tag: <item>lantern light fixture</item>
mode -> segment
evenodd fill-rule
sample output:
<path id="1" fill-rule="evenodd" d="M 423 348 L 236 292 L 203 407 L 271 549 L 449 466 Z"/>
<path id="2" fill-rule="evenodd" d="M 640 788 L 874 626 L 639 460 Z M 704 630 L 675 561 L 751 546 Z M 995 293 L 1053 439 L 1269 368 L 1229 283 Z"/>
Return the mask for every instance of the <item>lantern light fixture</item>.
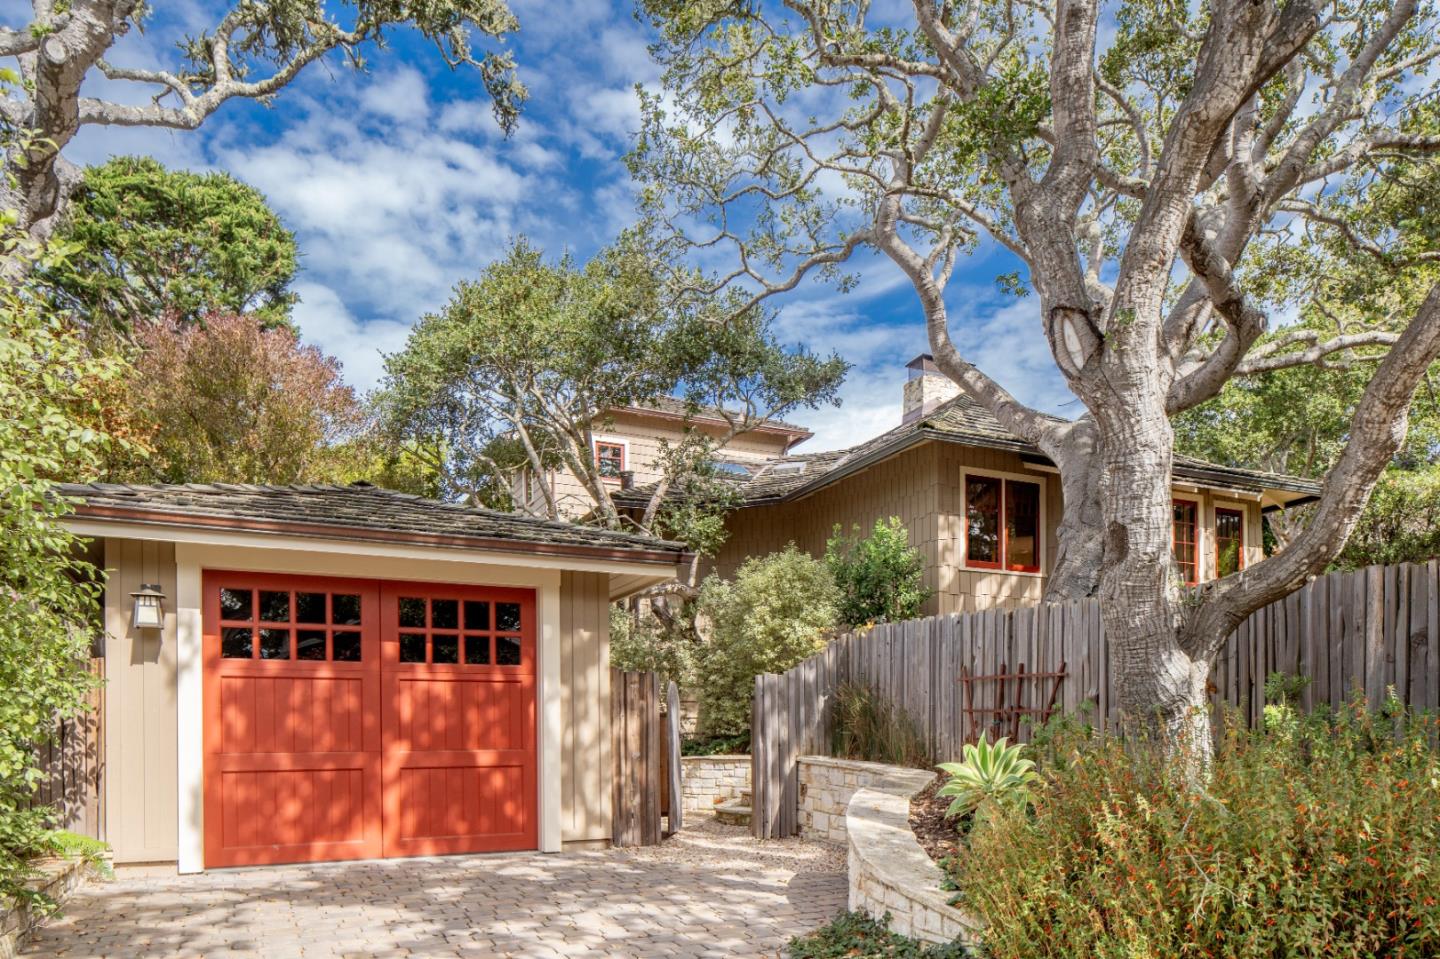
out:
<path id="1" fill-rule="evenodd" d="M 132 620 L 132 627 L 138 629 L 161 629 L 164 625 L 164 616 L 163 601 L 165 597 L 159 586 L 155 584 L 142 584 L 140 590 L 130 594 L 134 601 Z"/>

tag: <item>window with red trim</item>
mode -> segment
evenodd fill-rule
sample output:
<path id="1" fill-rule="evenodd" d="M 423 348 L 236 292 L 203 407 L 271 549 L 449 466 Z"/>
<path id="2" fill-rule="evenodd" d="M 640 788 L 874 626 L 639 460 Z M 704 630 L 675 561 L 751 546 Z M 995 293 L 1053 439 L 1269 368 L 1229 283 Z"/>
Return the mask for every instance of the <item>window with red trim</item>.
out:
<path id="1" fill-rule="evenodd" d="M 964 564 L 968 567 L 1036 573 L 1040 571 L 1041 540 L 1040 519 L 1040 484 L 972 474 L 965 478 L 966 539 Z"/>
<path id="2" fill-rule="evenodd" d="M 1197 527 L 1198 505 L 1195 501 L 1176 499 L 1172 501 L 1173 509 L 1172 553 L 1175 562 L 1185 583 L 1192 585 L 1198 583 L 1198 531 Z"/>
<path id="3" fill-rule="evenodd" d="M 1244 566 L 1244 514 L 1242 510 L 1216 507 L 1216 564 L 1217 576 L 1222 577 L 1239 571 Z"/>
<path id="4" fill-rule="evenodd" d="M 606 442 L 596 442 L 596 461 L 600 476 L 607 478 L 619 478 L 625 467 L 625 448 L 623 444 Z"/>

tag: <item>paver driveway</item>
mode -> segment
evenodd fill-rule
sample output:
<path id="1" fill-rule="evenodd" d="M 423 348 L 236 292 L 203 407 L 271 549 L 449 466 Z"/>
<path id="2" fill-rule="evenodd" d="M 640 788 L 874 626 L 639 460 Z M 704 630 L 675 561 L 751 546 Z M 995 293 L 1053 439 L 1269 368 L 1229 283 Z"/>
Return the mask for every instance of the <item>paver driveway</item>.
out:
<path id="1" fill-rule="evenodd" d="M 470 956 L 552 957 L 557 956 L 775 956 L 790 936 L 816 928 L 845 906 L 845 881 L 834 851 L 801 843 L 753 845 L 753 840 L 713 828 L 683 835 L 657 850 L 452 857 L 219 871 L 196 876 L 117 880 L 88 887 L 67 905 L 65 915 L 45 926 L 22 954 L 36 956 L 197 957 Z"/>

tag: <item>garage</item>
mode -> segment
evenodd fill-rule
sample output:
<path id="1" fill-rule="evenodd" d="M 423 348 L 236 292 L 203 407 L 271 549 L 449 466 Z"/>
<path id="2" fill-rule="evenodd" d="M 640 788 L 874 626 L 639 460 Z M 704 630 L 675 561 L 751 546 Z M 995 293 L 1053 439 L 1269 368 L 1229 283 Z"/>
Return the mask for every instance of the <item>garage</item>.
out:
<path id="1" fill-rule="evenodd" d="M 102 824 L 117 864 L 172 865 L 182 874 L 223 867 L 486 852 L 604 848 L 612 837 L 613 779 L 609 645 L 609 604 L 674 578 L 691 560 L 678 543 L 465 506 L 367 486 L 73 485 L 60 488 L 74 506 L 68 524 L 103 550 L 105 568 Z M 141 597 L 155 615 L 139 616 Z"/>
<path id="2" fill-rule="evenodd" d="M 534 600 L 533 591 L 450 585 L 297 577 L 207 571 L 205 578 L 205 752 L 206 862 L 218 866 L 534 849 L 536 782 Z"/>

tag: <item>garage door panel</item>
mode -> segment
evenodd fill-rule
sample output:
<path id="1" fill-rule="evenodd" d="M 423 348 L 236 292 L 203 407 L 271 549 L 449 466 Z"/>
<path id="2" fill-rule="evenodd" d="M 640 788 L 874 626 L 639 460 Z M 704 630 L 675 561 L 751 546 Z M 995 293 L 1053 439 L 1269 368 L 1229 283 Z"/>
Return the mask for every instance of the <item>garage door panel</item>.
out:
<path id="1" fill-rule="evenodd" d="M 395 683 L 397 722 L 389 740 L 394 747 L 408 751 L 463 750 L 522 750 L 526 748 L 525 728 L 532 697 L 528 688 L 519 682 L 466 682 L 417 677 L 401 677 Z"/>
<path id="2" fill-rule="evenodd" d="M 477 837 L 517 840 L 523 839 L 526 833 L 516 825 L 525 819 L 523 798 L 527 789 L 527 772 L 523 762 L 513 765 L 461 768 L 450 766 L 415 766 L 401 769 L 397 783 L 397 797 L 400 813 L 396 834 L 400 841 L 434 849 L 436 844 L 462 844 Z"/>

